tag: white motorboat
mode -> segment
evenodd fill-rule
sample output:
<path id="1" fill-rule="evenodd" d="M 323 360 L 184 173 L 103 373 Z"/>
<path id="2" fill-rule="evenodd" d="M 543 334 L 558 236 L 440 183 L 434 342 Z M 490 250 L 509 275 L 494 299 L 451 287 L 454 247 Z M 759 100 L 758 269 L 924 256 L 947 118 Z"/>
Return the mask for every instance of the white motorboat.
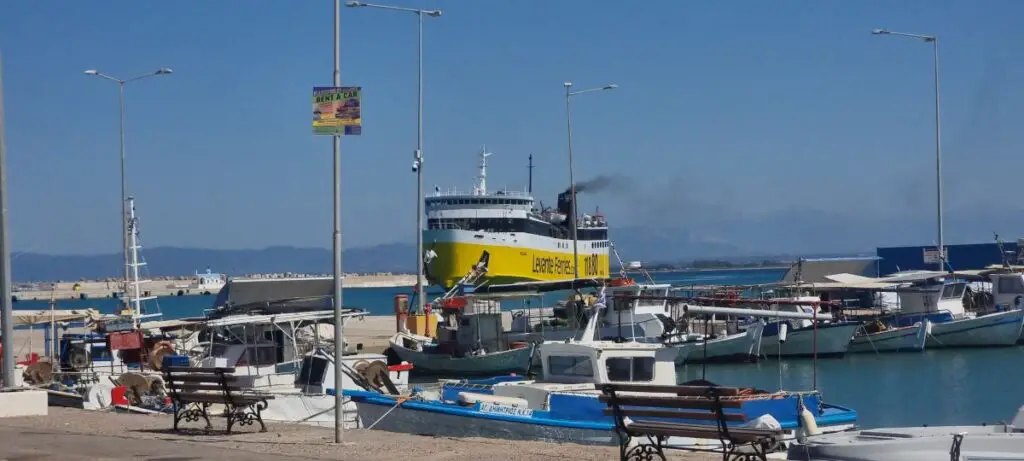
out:
<path id="1" fill-rule="evenodd" d="M 798 319 L 780 320 L 768 323 L 762 335 L 761 355 L 767 358 L 814 357 L 823 358 L 842 358 L 848 350 L 855 332 L 862 324 L 855 322 L 820 321 L 816 323 L 811 319 Z M 800 312 L 813 315 L 820 313 L 820 298 L 816 296 L 799 296 L 790 298 L 774 298 L 768 301 L 777 303 L 770 305 L 769 311 L 784 312 Z"/>
<path id="2" fill-rule="evenodd" d="M 961 461 L 1024 461 L 1024 407 L 1020 407 L 1012 423 L 1008 425 L 954 426 L 887 428 L 827 434 L 807 438 L 789 446 L 786 460 L 798 461 Z"/>
<path id="3" fill-rule="evenodd" d="M 746 331 L 730 335 L 722 334 L 717 336 L 686 333 L 669 336 L 664 340 L 664 344 L 678 349 L 679 353 L 676 358 L 676 363 L 733 363 L 756 362 L 760 354 L 762 333 L 764 329 L 764 322 L 757 322 L 748 326 Z"/>
<path id="4" fill-rule="evenodd" d="M 925 350 L 926 342 L 932 329 L 932 323 L 926 319 L 907 327 L 887 327 L 881 322 L 868 324 L 858 331 L 851 342 L 848 352 L 852 353 L 911 352 L 919 352 Z"/>

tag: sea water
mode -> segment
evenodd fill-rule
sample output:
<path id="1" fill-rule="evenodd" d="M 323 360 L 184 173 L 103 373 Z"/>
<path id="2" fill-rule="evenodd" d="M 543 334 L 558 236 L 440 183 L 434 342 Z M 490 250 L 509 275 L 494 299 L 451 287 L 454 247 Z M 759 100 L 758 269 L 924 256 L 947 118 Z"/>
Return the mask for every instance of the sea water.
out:
<path id="1" fill-rule="evenodd" d="M 929 350 L 919 353 L 880 354 L 849 354 L 843 359 L 764 360 L 756 364 L 724 365 L 688 365 L 679 369 L 679 382 L 701 378 L 724 385 L 754 387 L 766 390 L 820 390 L 826 402 L 858 410 L 858 424 L 863 427 L 974 424 L 1009 421 L 1024 401 L 1024 347 L 984 349 Z M 748 270 L 717 270 L 651 273 L 657 282 L 679 285 L 704 284 L 745 285 L 776 282 L 784 275 L 785 269 L 752 269 Z M 371 315 L 393 315 L 393 297 L 397 294 L 412 294 L 414 287 L 391 288 L 345 288 L 343 294 L 345 307 L 362 308 Z M 194 296 L 162 297 L 156 300 L 164 319 L 202 316 L 204 310 L 212 307 L 215 296 Z M 112 313 L 119 302 L 115 298 L 79 300 L 58 300 L 57 309 L 98 308 L 101 312 Z M 548 306 L 569 295 L 565 291 L 546 295 L 531 307 Z M 47 309 L 49 302 L 20 300 L 14 304 L 14 309 Z M 505 309 L 523 308 L 522 301 L 502 303 Z M 428 289 L 428 300 L 441 293 Z M 154 301 L 148 301 L 149 309 L 154 310 Z"/>

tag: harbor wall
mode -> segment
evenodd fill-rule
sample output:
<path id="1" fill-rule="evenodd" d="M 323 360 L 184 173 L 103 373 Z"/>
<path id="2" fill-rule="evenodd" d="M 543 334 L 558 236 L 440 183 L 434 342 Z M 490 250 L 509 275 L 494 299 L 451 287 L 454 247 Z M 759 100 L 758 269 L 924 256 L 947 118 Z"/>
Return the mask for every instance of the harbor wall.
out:
<path id="1" fill-rule="evenodd" d="M 879 275 L 886 275 L 901 271 L 914 270 L 936 270 L 936 264 L 926 264 L 924 260 L 924 249 L 935 249 L 933 244 L 932 246 L 882 247 L 876 249 L 876 254 L 879 258 L 878 263 Z M 997 244 L 993 243 L 946 245 L 949 265 L 955 270 L 981 269 L 989 265 L 1002 263 L 1002 258 Z M 1019 249 L 1016 242 L 1007 242 L 1002 244 L 1004 251 L 1017 253 Z"/>

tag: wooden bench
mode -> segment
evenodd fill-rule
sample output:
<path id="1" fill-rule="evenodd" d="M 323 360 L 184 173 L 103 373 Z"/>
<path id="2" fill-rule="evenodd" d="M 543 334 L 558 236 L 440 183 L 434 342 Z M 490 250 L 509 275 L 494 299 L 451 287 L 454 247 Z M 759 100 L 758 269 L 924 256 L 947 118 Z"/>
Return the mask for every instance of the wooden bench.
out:
<path id="1" fill-rule="evenodd" d="M 766 452 L 773 448 L 782 435 L 782 430 L 730 427 L 729 423 L 747 423 L 747 417 L 739 412 L 726 412 L 725 409 L 740 409 L 743 402 L 727 398 L 739 395 L 740 389 L 714 386 L 666 386 L 623 384 L 607 384 L 602 386 L 600 400 L 608 404 L 604 414 L 615 418 L 615 430 L 619 438 L 621 461 L 666 459 L 663 450 L 670 449 L 701 452 L 722 452 L 723 460 L 766 461 Z M 704 448 L 694 445 L 673 445 L 668 443 L 669 437 L 686 437 L 700 439 L 718 439 L 723 448 Z M 704 420 L 707 424 L 683 422 L 677 420 Z M 641 439 L 635 446 L 631 446 L 634 438 Z"/>
<path id="2" fill-rule="evenodd" d="M 165 384 L 174 407 L 174 423 L 173 430 L 177 433 L 180 420 L 195 422 L 201 418 L 206 421 L 206 431 L 212 428 L 209 417 L 208 409 L 211 405 L 220 404 L 226 406 L 227 427 L 226 432 L 230 433 L 235 423 L 244 426 L 259 422 L 262 432 L 267 431 L 261 415 L 273 396 L 254 392 L 242 386 L 242 382 L 239 377 L 233 375 L 235 368 L 170 367 L 163 370 Z"/>

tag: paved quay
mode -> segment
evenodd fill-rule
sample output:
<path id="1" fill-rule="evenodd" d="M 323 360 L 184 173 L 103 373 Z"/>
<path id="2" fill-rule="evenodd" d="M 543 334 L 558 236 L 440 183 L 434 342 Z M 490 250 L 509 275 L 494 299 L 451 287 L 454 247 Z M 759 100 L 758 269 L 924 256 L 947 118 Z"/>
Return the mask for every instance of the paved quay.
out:
<path id="1" fill-rule="evenodd" d="M 50 407 L 50 416 L 0 419 L 0 461 L 75 461 L 96 460 L 192 461 L 197 460 L 250 461 L 256 459 L 262 461 L 315 460 L 378 461 L 384 459 L 413 459 L 417 461 L 478 461 L 482 459 L 496 459 L 516 461 L 553 460 L 609 461 L 618 459 L 618 448 L 532 442 L 518 442 L 472 438 L 442 438 L 362 430 L 346 431 L 344 445 L 332 444 L 333 429 L 301 425 L 281 424 L 268 425 L 268 432 L 260 433 L 247 426 L 229 436 L 215 430 L 224 428 L 224 419 L 213 419 L 214 431 L 208 434 L 198 430 L 176 435 L 170 431 L 171 419 L 167 416 L 133 415 Z M 702 461 L 721 458 L 707 455 L 682 455 L 669 458 L 680 461 Z"/>

